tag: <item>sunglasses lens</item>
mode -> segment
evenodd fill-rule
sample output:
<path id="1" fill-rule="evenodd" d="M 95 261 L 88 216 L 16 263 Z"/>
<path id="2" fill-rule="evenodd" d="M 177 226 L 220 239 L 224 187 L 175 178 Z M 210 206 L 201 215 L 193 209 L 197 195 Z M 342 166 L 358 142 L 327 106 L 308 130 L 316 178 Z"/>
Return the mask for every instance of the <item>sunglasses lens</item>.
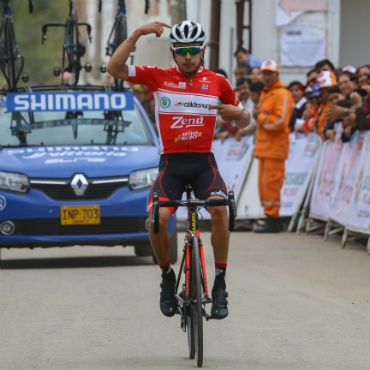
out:
<path id="1" fill-rule="evenodd" d="M 179 47 L 174 49 L 176 53 L 182 56 L 184 56 L 189 52 L 191 56 L 193 56 L 197 54 L 201 51 L 201 47 Z"/>

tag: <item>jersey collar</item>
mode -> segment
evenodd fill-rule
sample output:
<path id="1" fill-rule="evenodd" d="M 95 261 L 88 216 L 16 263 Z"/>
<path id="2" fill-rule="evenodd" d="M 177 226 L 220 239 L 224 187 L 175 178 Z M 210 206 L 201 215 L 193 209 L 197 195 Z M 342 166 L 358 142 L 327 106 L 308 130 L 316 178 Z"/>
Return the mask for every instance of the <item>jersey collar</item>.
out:
<path id="1" fill-rule="evenodd" d="M 202 66 L 200 66 L 196 72 L 195 75 L 202 73 L 204 71 L 204 67 Z M 176 66 L 176 68 L 177 72 L 181 74 L 182 76 L 183 74 L 180 70 L 178 66 Z"/>

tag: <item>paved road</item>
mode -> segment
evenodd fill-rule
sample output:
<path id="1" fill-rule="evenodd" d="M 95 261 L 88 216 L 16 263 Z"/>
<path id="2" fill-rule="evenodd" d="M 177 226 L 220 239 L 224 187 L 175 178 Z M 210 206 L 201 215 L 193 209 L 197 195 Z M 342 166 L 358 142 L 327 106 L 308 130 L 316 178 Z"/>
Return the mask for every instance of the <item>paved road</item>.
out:
<path id="1" fill-rule="evenodd" d="M 186 369 L 195 367 L 195 362 L 187 359 L 186 337 L 180 330 L 178 317 L 168 319 L 162 316 L 158 308 L 159 272 L 149 258 L 135 258 L 131 249 L 86 247 L 3 251 L 4 267 L 0 272 L 0 370 L 112 369 Z M 370 361 L 369 300 L 369 257 L 364 248 L 350 243 L 351 248 L 340 249 L 338 240 L 323 241 L 307 235 L 284 234 L 278 235 L 260 235 L 239 232 L 233 234 L 228 275 L 228 288 L 230 295 L 230 317 L 222 321 L 210 321 L 205 324 L 205 336 L 204 369 L 291 369 L 356 370 L 369 369 Z M 209 233 L 204 233 L 204 242 L 209 244 Z M 208 265 L 212 267 L 212 258 L 207 254 Z M 213 277 L 213 266 L 208 272 Z"/>

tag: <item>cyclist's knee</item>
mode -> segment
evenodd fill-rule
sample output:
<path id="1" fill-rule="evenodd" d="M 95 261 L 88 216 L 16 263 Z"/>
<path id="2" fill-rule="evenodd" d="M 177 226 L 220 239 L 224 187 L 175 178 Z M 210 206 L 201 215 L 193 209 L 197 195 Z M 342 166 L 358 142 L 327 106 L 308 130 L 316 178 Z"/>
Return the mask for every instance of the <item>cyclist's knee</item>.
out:
<path id="1" fill-rule="evenodd" d="M 214 207 L 208 207 L 207 209 L 211 216 L 212 221 L 224 220 L 227 215 L 227 208 L 223 206 L 216 206 Z"/>
<path id="2" fill-rule="evenodd" d="M 159 231 L 168 229 L 167 228 L 167 226 L 171 217 L 171 213 L 168 209 L 163 207 L 159 209 Z M 150 214 L 150 219 L 152 225 L 152 221 L 153 221 L 151 216 Z"/>

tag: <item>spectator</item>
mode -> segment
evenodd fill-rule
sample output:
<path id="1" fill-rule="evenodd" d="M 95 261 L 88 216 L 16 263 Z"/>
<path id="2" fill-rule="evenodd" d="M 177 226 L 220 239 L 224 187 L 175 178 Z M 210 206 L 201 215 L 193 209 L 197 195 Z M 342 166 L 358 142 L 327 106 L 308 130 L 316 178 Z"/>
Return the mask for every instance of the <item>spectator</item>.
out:
<path id="1" fill-rule="evenodd" d="M 344 99 L 343 95 L 339 94 L 333 91 L 337 88 L 337 85 L 332 87 L 328 90 L 329 99 L 331 102 L 333 106 L 338 106 L 345 107 L 349 108 L 348 100 Z M 330 139 L 328 140 L 334 141 L 335 139 L 335 128 L 337 123 L 342 123 L 342 120 L 333 121 L 327 120 L 324 127 L 323 132 L 323 140 Z M 335 99 L 339 98 L 339 100 Z"/>
<path id="2" fill-rule="evenodd" d="M 358 79 L 358 84 L 360 88 L 364 86 L 368 86 L 370 82 L 370 65 L 365 65 L 359 68 Z"/>
<path id="3" fill-rule="evenodd" d="M 240 64 L 235 68 L 234 72 L 234 76 L 236 81 L 241 80 L 239 79 L 245 78 L 249 75 L 250 71 L 250 68 L 245 64 Z"/>
<path id="4" fill-rule="evenodd" d="M 341 92 L 338 85 L 334 85 L 334 86 L 329 87 L 328 92 L 328 100 L 332 105 L 332 106 L 336 105 L 339 100 L 343 100 L 345 98 L 343 94 Z"/>
<path id="5" fill-rule="evenodd" d="M 249 134 L 255 131 L 256 125 L 255 120 L 252 115 L 255 104 L 251 96 L 251 81 L 248 79 L 242 79 L 237 82 L 237 87 L 239 94 L 239 99 L 243 105 L 245 109 L 249 112 L 251 117 L 250 122 L 248 126 L 243 128 L 238 128 L 234 135 L 235 140 L 240 141 L 241 137 Z M 263 90 L 263 83 L 262 88 Z"/>
<path id="6" fill-rule="evenodd" d="M 353 104 L 350 99 L 343 99 L 345 100 L 341 100 L 336 104 L 346 109 L 347 109 L 348 114 L 345 115 L 342 120 L 343 131 L 341 137 L 342 142 L 349 142 L 353 134 L 357 129 L 356 120 L 356 115 L 355 110 L 353 106 Z"/>
<path id="7" fill-rule="evenodd" d="M 332 120 L 331 118 L 327 117 L 326 112 L 332 108 L 332 106 L 328 99 L 328 88 L 337 84 L 336 77 L 331 71 L 324 70 L 319 74 L 318 81 L 319 85 L 318 87 L 320 94 L 318 97 L 319 105 L 319 112 L 317 120 L 316 129 L 319 135 L 323 138 L 323 130 L 327 119 Z"/>
<path id="8" fill-rule="evenodd" d="M 303 84 L 299 81 L 292 81 L 288 86 L 288 90 L 291 92 L 294 103 L 294 108 L 292 116 L 290 123 L 290 127 L 291 131 L 294 131 L 295 124 L 297 119 L 301 119 L 304 111 L 307 100 L 304 96 L 304 88 Z"/>
<path id="9" fill-rule="evenodd" d="M 246 108 L 246 105 L 250 97 L 250 81 L 248 78 L 244 77 L 240 78 L 242 79 L 237 80 L 236 85 L 237 94 L 240 101 L 245 108 Z M 247 104 L 251 104 L 253 103 L 249 103 Z"/>
<path id="10" fill-rule="evenodd" d="M 260 98 L 261 93 L 264 88 L 264 86 L 263 82 L 258 82 L 260 81 L 253 83 L 252 83 L 250 87 L 251 95 L 251 99 L 255 107 L 258 105 Z"/>
<path id="11" fill-rule="evenodd" d="M 335 74 L 336 72 L 336 70 L 333 63 L 328 59 L 324 59 L 319 61 L 315 64 L 315 69 L 318 74 L 319 74 L 323 71 L 327 71 L 331 72 Z"/>
<path id="12" fill-rule="evenodd" d="M 289 124 L 293 110 L 294 103 L 290 93 L 279 79 L 279 69 L 278 64 L 274 61 L 264 61 L 261 67 L 263 79 L 265 87 L 263 91 L 257 108 L 252 112 L 257 124 L 256 142 L 254 154 L 259 159 L 258 178 L 258 183 L 260 200 L 267 218 L 259 221 L 254 230 L 255 232 L 260 233 L 272 232 L 276 233 L 280 232 L 280 221 L 279 217 L 280 203 L 280 192 L 284 181 L 285 169 L 285 161 L 288 157 L 289 149 Z"/>
<path id="13" fill-rule="evenodd" d="M 308 86 L 312 88 L 316 83 L 317 81 L 318 74 L 316 70 L 317 69 L 311 69 L 306 75 L 307 80 L 306 81 L 306 86 Z"/>
<path id="14" fill-rule="evenodd" d="M 243 77 L 237 81 L 236 86 L 236 91 L 239 99 L 241 103 L 248 112 L 252 115 L 253 103 L 250 97 L 250 81 L 247 77 Z M 241 131 L 239 127 L 232 122 L 228 122 L 224 121 L 219 117 L 217 120 L 217 124 L 219 128 L 215 136 L 215 138 L 219 139 L 223 142 L 227 137 L 233 136 L 239 141 L 242 135 L 240 134 L 245 132 Z"/>
<path id="15" fill-rule="evenodd" d="M 367 94 L 363 99 L 358 92 L 353 92 L 350 98 L 354 108 L 356 116 L 356 124 L 359 130 L 363 131 L 366 130 L 370 130 L 370 86 L 363 85 L 364 89 Z"/>
<path id="16" fill-rule="evenodd" d="M 344 96 L 347 98 L 349 98 L 350 93 L 354 90 L 355 90 L 357 86 L 353 83 L 353 74 L 347 71 L 343 72 L 340 73 L 338 84 L 339 84 L 339 88 Z"/>
<path id="17" fill-rule="evenodd" d="M 234 56 L 237 60 L 238 64 L 245 64 L 249 66 L 249 68 L 260 67 L 261 67 L 262 61 L 253 55 L 246 49 L 242 47 L 240 47 L 235 51 Z"/>
<path id="18" fill-rule="evenodd" d="M 260 67 L 255 67 L 251 69 L 250 75 L 250 79 L 252 83 L 258 82 L 262 82 L 262 73 Z"/>
<path id="19" fill-rule="evenodd" d="M 314 131 L 316 122 L 317 122 L 320 110 L 319 108 L 319 104 L 318 100 L 320 95 L 318 88 L 321 83 L 316 83 L 312 89 L 309 85 L 305 90 L 307 102 L 301 118 L 296 120 L 295 128 L 295 132 L 301 131 L 305 134 L 307 134 Z"/>
<path id="20" fill-rule="evenodd" d="M 350 99 L 350 95 L 355 89 L 355 84 L 354 86 L 352 79 L 351 81 L 352 75 L 350 72 L 342 72 L 339 77 L 339 83 L 338 81 L 339 88 L 342 94 L 346 99 Z M 327 110 L 326 114 L 326 118 L 332 121 L 334 121 L 339 120 L 343 118 L 347 111 L 345 108 L 337 105 L 334 106 Z"/>

